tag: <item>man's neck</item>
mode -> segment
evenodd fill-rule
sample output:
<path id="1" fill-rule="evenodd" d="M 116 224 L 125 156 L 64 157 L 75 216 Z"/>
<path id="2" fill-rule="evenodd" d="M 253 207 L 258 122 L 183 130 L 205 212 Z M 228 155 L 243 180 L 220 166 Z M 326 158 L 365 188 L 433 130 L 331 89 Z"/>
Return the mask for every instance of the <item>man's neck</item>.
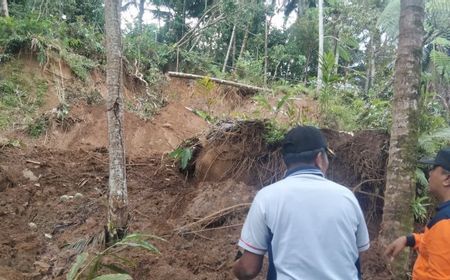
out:
<path id="1" fill-rule="evenodd" d="M 450 192 L 444 194 L 439 198 L 438 199 L 439 203 L 444 203 L 448 201 L 450 201 Z"/>

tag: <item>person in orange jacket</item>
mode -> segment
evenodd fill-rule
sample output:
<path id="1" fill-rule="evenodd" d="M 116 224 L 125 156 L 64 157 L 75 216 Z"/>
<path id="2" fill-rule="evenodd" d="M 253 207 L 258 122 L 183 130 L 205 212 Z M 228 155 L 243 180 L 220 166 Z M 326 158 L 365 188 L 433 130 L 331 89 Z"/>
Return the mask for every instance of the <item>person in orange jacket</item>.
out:
<path id="1" fill-rule="evenodd" d="M 430 161 L 422 161 L 422 163 L 431 164 L 432 168 L 429 174 L 429 192 L 437 198 L 439 202 L 435 215 L 428 223 L 423 233 L 414 233 L 407 236 L 400 237 L 387 246 L 385 253 L 391 260 L 396 256 L 407 246 L 412 247 L 418 251 L 418 257 L 414 265 L 413 272 L 413 280 L 439 280 L 450 279 L 450 147 L 439 151 L 435 159 Z"/>

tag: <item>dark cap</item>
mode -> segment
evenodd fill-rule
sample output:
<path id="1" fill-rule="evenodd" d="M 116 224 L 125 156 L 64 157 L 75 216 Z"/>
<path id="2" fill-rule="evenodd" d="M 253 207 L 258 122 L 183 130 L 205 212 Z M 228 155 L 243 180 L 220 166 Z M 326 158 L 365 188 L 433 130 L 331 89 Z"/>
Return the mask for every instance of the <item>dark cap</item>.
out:
<path id="1" fill-rule="evenodd" d="M 435 158 L 436 159 L 429 159 L 431 160 L 425 159 L 419 161 L 419 162 L 433 165 L 440 166 L 445 169 L 445 170 L 450 171 L 450 146 L 439 151 Z"/>
<path id="2" fill-rule="evenodd" d="M 322 149 L 326 151 L 328 150 L 327 145 L 327 141 L 318 128 L 311 126 L 297 126 L 289 131 L 286 135 L 282 143 L 283 154 L 295 154 L 307 152 L 314 151 Z"/>

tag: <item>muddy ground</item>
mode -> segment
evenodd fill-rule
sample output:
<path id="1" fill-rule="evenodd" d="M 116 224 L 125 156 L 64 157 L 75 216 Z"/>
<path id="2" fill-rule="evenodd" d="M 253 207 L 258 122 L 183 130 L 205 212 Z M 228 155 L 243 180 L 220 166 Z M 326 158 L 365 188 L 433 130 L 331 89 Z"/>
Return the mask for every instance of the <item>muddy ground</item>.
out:
<path id="1" fill-rule="evenodd" d="M 107 166 L 107 155 L 102 151 L 83 151 L 61 152 L 37 148 L 25 151 L 16 149 L 1 150 L 0 157 L 3 179 L 11 185 L 1 192 L 0 205 L 3 229 L 0 234 L 0 275 L 6 279 L 64 279 L 69 267 L 75 256 L 75 251 L 67 246 L 97 235 L 102 232 L 106 217 L 108 171 Z M 228 221 L 222 221 L 228 228 L 211 230 L 198 228 L 194 226 L 177 231 L 176 229 L 206 215 L 232 205 L 249 202 L 255 190 L 251 187 L 233 182 L 196 184 L 187 181 L 169 161 L 162 161 L 160 154 L 152 157 L 138 158 L 128 161 L 127 170 L 131 220 L 130 231 L 157 235 L 166 238 L 168 242 L 152 241 L 161 250 L 161 255 L 153 255 L 138 249 L 121 252 L 136 261 L 136 267 L 132 270 L 134 279 L 231 279 L 228 268 L 235 254 L 235 246 L 243 216 L 242 211 L 238 211 L 225 217 Z M 65 195 L 76 197 L 64 201 L 61 197 Z M 201 232 L 195 233 L 188 233 L 196 230 Z"/>
<path id="2" fill-rule="evenodd" d="M 0 275 L 5 279 L 64 279 L 76 255 L 76 245 L 85 240 L 101 235 L 106 218 L 107 208 L 108 157 L 105 149 L 64 151 L 34 147 L 29 149 L 3 148 L 0 152 L 0 162 L 2 186 L 0 201 L 0 213 L 3 229 L 0 233 Z M 232 279 L 230 270 L 236 251 L 236 245 L 247 208 L 237 207 L 228 212 L 223 209 L 250 202 L 259 187 L 232 180 L 217 182 L 201 182 L 195 179 L 189 179 L 179 172 L 172 160 L 159 154 L 149 156 L 128 158 L 127 163 L 128 185 L 131 218 L 130 231 L 156 235 L 164 238 L 168 241 L 150 240 L 161 252 L 158 256 L 139 249 L 121 251 L 120 255 L 132 259 L 135 265 L 127 268 L 135 279 Z M 365 279 L 388 279 L 379 251 L 373 249 L 365 257 Z M 376 203 L 369 196 L 359 196 L 363 208 L 375 218 L 370 219 L 371 236 L 375 236 L 379 226 L 379 214 L 370 210 Z M 329 175 L 338 177 L 338 166 L 342 166 L 342 161 L 333 160 Z M 200 220 L 215 213 L 215 219 Z M 345 163 L 346 167 L 353 168 L 351 164 Z"/>

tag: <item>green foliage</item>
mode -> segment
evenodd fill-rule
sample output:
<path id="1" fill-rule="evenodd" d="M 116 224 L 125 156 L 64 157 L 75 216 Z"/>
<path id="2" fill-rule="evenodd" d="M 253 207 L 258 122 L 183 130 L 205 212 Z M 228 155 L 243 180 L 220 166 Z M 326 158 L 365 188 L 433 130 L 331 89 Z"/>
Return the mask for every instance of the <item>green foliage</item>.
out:
<path id="1" fill-rule="evenodd" d="M 47 82 L 40 78 L 39 75 L 28 76 L 22 72 L 23 65 L 18 64 L 14 59 L 3 66 L 0 70 L 0 129 L 10 126 L 26 126 L 35 115 L 38 108 L 43 105 L 44 97 L 48 87 Z"/>
<path id="2" fill-rule="evenodd" d="M 252 58 L 250 54 L 246 52 L 241 59 L 237 61 L 236 69 L 236 73 L 240 81 L 249 83 L 257 85 L 263 85 L 263 59 L 256 59 Z"/>
<path id="3" fill-rule="evenodd" d="M 86 261 L 89 255 L 87 252 L 77 255 L 75 262 L 72 266 L 66 278 L 68 280 L 70 280 L 77 279 L 75 278 L 78 272 Z"/>
<path id="4" fill-rule="evenodd" d="M 195 109 L 193 109 L 192 112 L 204 120 L 209 123 L 213 123 L 217 122 L 217 118 L 206 112 L 201 110 Z"/>
<path id="5" fill-rule="evenodd" d="M 373 128 L 377 128 L 390 129 L 392 121 L 391 101 L 378 98 L 373 98 L 375 99 L 370 99 L 366 101 L 364 105 L 359 108 L 360 109 L 358 117 L 358 123 L 360 123 L 362 127 Z"/>
<path id="6" fill-rule="evenodd" d="M 207 76 L 205 76 L 205 77 L 197 81 L 199 85 L 200 85 L 206 89 L 208 91 L 210 91 L 214 89 L 215 85 L 213 81 Z"/>
<path id="7" fill-rule="evenodd" d="M 394 39 L 398 37 L 399 29 L 400 7 L 400 0 L 390 0 L 382 13 L 378 19 L 377 24 L 390 38 Z"/>
<path id="8" fill-rule="evenodd" d="M 169 154 L 170 157 L 176 160 L 179 160 L 181 169 L 184 170 L 185 170 L 188 165 L 188 164 L 192 157 L 192 148 L 188 147 L 184 148 L 182 147 L 180 147 L 176 149 Z"/>
<path id="9" fill-rule="evenodd" d="M 53 35 L 53 22 L 50 20 L 42 19 L 38 20 L 35 16 L 30 15 L 29 17 L 22 19 L 16 19 L 12 17 L 0 17 L 0 46 L 4 49 L 4 53 L 9 54 L 15 54 L 24 48 L 31 48 L 33 39 L 39 41 L 37 38 L 45 38 L 46 42 L 50 42 Z M 44 51 L 43 46 L 39 43 L 34 44 L 39 54 Z"/>
<path id="10" fill-rule="evenodd" d="M 445 146 L 450 144 L 450 127 L 441 128 L 427 133 L 423 133 L 419 138 L 418 145 L 422 155 L 429 156 L 434 156 L 438 150 Z"/>
<path id="11" fill-rule="evenodd" d="M 417 183 L 421 186 L 427 188 L 428 186 L 428 180 L 426 178 L 425 174 L 422 170 L 417 168 L 415 172 L 415 175 Z"/>
<path id="12" fill-rule="evenodd" d="M 86 80 L 90 70 L 99 64 L 88 57 L 100 58 L 104 55 L 101 43 L 101 36 L 92 27 L 86 26 L 81 19 L 73 23 L 69 24 L 50 18 L 42 19 L 32 13 L 28 17 L 21 19 L 16 19 L 12 17 L 6 18 L 0 18 L 0 49 L 4 48 L 4 54 L 11 55 L 18 53 L 21 49 L 27 49 L 36 52 L 38 61 L 44 65 L 52 54 L 60 57 L 65 60 L 73 72 L 82 80 Z"/>
<path id="13" fill-rule="evenodd" d="M 294 97 L 302 91 L 298 90 L 302 87 L 277 87 L 279 92 L 283 94 L 279 97 L 273 101 L 273 106 L 269 100 L 269 96 L 263 93 L 253 96 L 252 99 L 256 101 L 259 107 L 273 114 L 274 120 L 280 113 L 284 115 L 288 118 L 288 125 L 292 126 L 298 123 L 303 123 L 308 120 L 306 120 L 300 110 L 293 101 Z"/>
<path id="14" fill-rule="evenodd" d="M 44 116 L 41 117 L 37 119 L 33 121 L 35 122 L 30 123 L 27 128 L 27 133 L 32 137 L 36 138 L 43 134 L 47 129 L 48 125 L 48 118 Z"/>
<path id="15" fill-rule="evenodd" d="M 62 51 L 61 55 L 62 57 L 67 63 L 74 74 L 84 81 L 88 78 L 90 71 L 91 70 L 97 66 L 97 64 L 92 60 L 88 58 L 78 54 L 64 51 Z"/>
<path id="16" fill-rule="evenodd" d="M 266 95 L 260 94 L 252 97 L 252 99 L 256 101 L 259 106 L 267 110 L 272 111 L 273 109 L 273 108 L 270 104 L 268 99 Z"/>
<path id="17" fill-rule="evenodd" d="M 6 139 L 6 141 L 4 141 L 0 142 L 0 148 L 9 147 L 15 148 L 19 148 L 21 147 L 23 143 L 20 140 L 16 139 Z"/>
<path id="18" fill-rule="evenodd" d="M 284 136 L 287 132 L 289 128 L 289 127 L 277 124 L 275 121 L 271 121 L 266 124 L 266 128 L 264 136 L 266 143 L 271 144 L 276 144 L 283 140 Z"/>
<path id="19" fill-rule="evenodd" d="M 118 256 L 117 253 L 125 248 L 141 248 L 148 252 L 159 254 L 159 250 L 145 239 L 151 238 L 164 241 L 164 239 L 151 235 L 136 233 L 128 235 L 120 241 L 117 242 L 103 251 L 91 256 L 86 252 L 78 255 L 66 278 L 68 280 L 79 280 L 87 271 L 87 280 L 95 280 L 102 279 L 119 280 L 132 279 L 123 267 L 126 266 L 135 266 L 134 262 L 125 258 Z M 119 272 L 116 274 L 111 274 L 99 276 L 98 274 L 102 268 L 108 269 L 114 272 Z M 107 258 L 109 262 L 104 262 L 105 258 Z"/>
<path id="20" fill-rule="evenodd" d="M 422 197 L 417 197 L 412 203 L 411 205 L 413 214 L 416 220 L 423 223 L 427 221 L 428 217 L 427 213 L 428 215 L 427 207 L 431 205 L 431 203 L 429 203 L 429 197 L 427 196 L 420 196 Z"/>
<path id="21" fill-rule="evenodd" d="M 72 52 L 84 57 L 99 61 L 100 62 L 104 60 L 105 53 L 105 49 L 103 43 L 103 33 L 101 33 L 97 26 L 89 24 L 85 21 L 83 16 L 77 16 L 73 22 L 64 23 L 59 27 L 58 31 L 61 36 L 62 44 L 68 52 Z"/>
<path id="22" fill-rule="evenodd" d="M 150 85 L 154 85 L 161 80 L 160 70 L 166 66 L 170 60 L 174 59 L 174 54 L 168 46 L 157 42 L 156 38 L 158 29 L 153 25 L 147 25 L 143 27 L 142 32 L 135 28 L 126 33 L 125 37 L 123 39 L 123 43 L 124 53 L 129 62 L 128 68 L 130 73 L 134 73 L 136 72 L 144 74 L 144 78 L 148 81 Z"/>

